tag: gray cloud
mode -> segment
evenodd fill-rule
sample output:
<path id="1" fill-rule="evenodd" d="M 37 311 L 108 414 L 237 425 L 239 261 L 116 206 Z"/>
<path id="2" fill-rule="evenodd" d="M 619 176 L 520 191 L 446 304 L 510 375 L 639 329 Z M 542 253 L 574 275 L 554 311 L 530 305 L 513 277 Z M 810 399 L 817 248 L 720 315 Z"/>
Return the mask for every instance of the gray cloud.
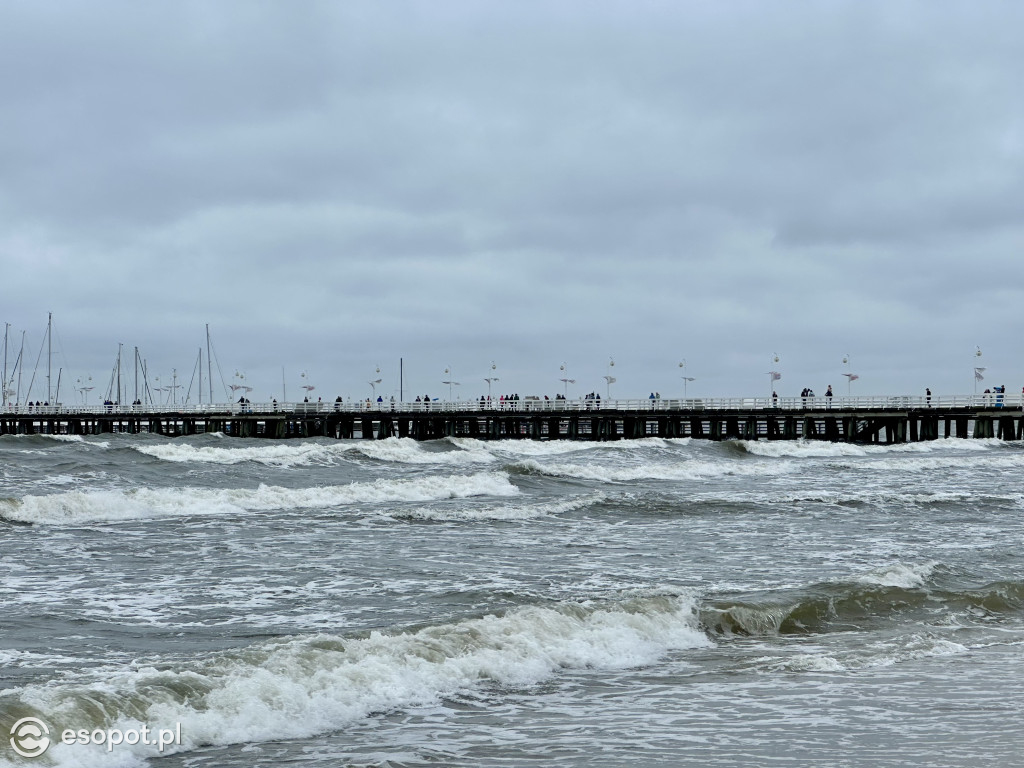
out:
<path id="1" fill-rule="evenodd" d="M 304 368 L 325 392 L 364 396 L 376 365 L 397 390 L 397 359 L 406 358 L 409 390 L 440 392 L 445 365 L 465 378 L 463 394 L 478 395 L 492 358 L 508 391 L 554 393 L 562 361 L 578 374 L 577 392 L 602 388 L 608 357 L 615 356 L 619 395 L 678 390 L 682 357 L 703 395 L 760 394 L 772 352 L 781 354 L 784 392 L 841 381 L 843 353 L 858 361 L 861 391 L 968 391 L 976 343 L 994 375 L 1023 381 L 1014 316 L 1024 281 L 1019 201 L 1024 198 L 1024 111 L 1019 98 L 1024 55 L 1017 38 L 1024 12 L 1011 3 L 661 3 L 190 3 L 169 6 L 123 2 L 61 6 L 0 2 L 0 274 L 0 317 L 39 341 L 47 310 L 55 311 L 72 377 L 108 372 L 119 342 L 143 347 L 153 370 L 190 369 L 209 321 L 227 375 L 244 370 L 261 396 L 280 393 L 281 365 L 294 382 Z"/>

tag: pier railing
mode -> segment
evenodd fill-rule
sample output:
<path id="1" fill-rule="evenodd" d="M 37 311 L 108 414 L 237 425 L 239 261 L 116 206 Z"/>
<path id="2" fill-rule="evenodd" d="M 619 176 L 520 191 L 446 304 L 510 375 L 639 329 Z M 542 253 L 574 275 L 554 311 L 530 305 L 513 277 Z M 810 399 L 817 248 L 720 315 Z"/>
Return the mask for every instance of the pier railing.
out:
<path id="1" fill-rule="evenodd" d="M 656 398 L 626 399 L 546 399 L 529 397 L 518 400 L 484 400 L 399 402 L 346 399 L 342 401 L 279 403 L 275 402 L 198 404 L 194 403 L 118 405 L 82 405 L 68 404 L 46 405 L 8 404 L 0 408 L 0 413 L 8 414 L 49 416 L 58 415 L 118 415 L 177 414 L 197 416 L 217 416 L 247 414 L 280 414 L 311 415 L 338 413 L 464 413 L 469 412 L 492 413 L 617 411 L 682 412 L 701 411 L 800 411 L 817 410 L 850 411 L 900 411 L 914 409 L 1021 409 L 1024 404 L 1021 394 L 986 393 L 982 394 L 935 396 L 901 395 L 836 397 Z"/>

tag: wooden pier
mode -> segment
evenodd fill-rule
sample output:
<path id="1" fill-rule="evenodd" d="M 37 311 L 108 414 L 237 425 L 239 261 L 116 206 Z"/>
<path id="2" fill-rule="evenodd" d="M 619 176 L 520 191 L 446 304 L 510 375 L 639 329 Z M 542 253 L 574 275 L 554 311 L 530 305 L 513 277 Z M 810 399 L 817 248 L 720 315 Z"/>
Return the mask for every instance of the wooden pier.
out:
<path id="1" fill-rule="evenodd" d="M 340 439 L 381 439 L 396 437 L 424 440 L 459 437 L 487 440 L 515 439 L 608 441 L 651 437 L 720 440 L 816 440 L 870 444 L 893 444 L 949 438 L 996 438 L 1009 441 L 1024 439 L 1024 416 L 1020 404 L 987 399 L 981 402 L 951 403 L 902 397 L 897 404 L 847 404 L 792 398 L 784 402 L 760 400 L 700 401 L 522 401 L 504 408 L 481 403 L 326 404 L 290 404 L 286 406 L 208 406 L 172 409 L 140 406 L 73 409 L 44 406 L 0 414 L 0 435 L 88 435 L 149 433 L 172 437 L 218 432 L 233 437 L 277 439 L 321 437 Z"/>

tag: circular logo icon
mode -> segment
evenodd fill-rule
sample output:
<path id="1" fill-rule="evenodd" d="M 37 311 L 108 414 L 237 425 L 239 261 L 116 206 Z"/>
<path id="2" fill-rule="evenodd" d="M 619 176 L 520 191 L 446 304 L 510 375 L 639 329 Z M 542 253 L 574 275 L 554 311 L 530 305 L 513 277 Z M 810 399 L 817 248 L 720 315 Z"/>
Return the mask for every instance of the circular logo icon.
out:
<path id="1" fill-rule="evenodd" d="M 31 758 L 42 755 L 50 746 L 49 731 L 45 723 L 38 718 L 30 717 L 20 718 L 12 727 L 10 742 L 15 752 L 21 756 Z"/>

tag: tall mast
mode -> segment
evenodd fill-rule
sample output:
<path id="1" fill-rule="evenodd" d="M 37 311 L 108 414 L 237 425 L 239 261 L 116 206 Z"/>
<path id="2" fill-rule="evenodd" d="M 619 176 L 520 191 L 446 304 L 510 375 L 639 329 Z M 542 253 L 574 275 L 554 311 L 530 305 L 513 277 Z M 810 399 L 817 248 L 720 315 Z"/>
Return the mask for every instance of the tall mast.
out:
<path id="1" fill-rule="evenodd" d="M 119 350 L 117 360 L 117 387 L 116 404 L 120 405 L 121 395 L 121 357 L 122 343 L 119 343 Z"/>
<path id="2" fill-rule="evenodd" d="M 199 381 L 198 392 L 198 396 L 199 404 L 202 405 L 202 347 L 199 348 L 198 369 Z"/>
<path id="3" fill-rule="evenodd" d="M 47 395 L 46 402 L 50 403 L 52 399 L 51 381 L 52 359 L 52 312 L 48 312 L 48 317 L 47 339 L 48 347 L 47 387 Z"/>
<path id="4" fill-rule="evenodd" d="M 8 337 L 10 327 L 10 323 L 5 323 L 4 348 L 3 378 L 1 390 L 2 388 L 2 404 L 6 406 L 7 402 L 7 389 L 8 385 L 7 374 Z"/>
<path id="5" fill-rule="evenodd" d="M 17 398 L 20 403 L 20 393 L 22 374 L 23 365 L 19 365 L 18 370 L 18 381 Z M 23 360 L 23 356 L 25 336 L 25 331 L 23 330 L 22 336 L 21 349 L 19 353 L 19 362 Z"/>
<path id="6" fill-rule="evenodd" d="M 134 348 L 134 389 L 135 395 L 133 401 L 133 406 L 138 399 L 138 367 L 139 359 L 138 348 L 136 345 Z"/>
<path id="7" fill-rule="evenodd" d="M 210 352 L 210 340 L 209 325 L 207 322 L 206 327 L 207 353 L 208 375 L 209 397 L 209 403 L 212 405 L 214 401 L 213 399 L 212 382 L 212 358 Z"/>

